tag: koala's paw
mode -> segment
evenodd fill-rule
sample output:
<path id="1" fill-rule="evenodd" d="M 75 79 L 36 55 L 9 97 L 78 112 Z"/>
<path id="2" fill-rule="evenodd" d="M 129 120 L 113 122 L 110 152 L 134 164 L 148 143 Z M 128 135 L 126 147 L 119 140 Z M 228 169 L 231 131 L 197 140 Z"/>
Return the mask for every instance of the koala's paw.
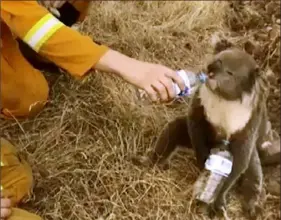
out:
<path id="1" fill-rule="evenodd" d="M 227 39 L 218 37 L 219 36 L 214 35 L 213 37 L 212 35 L 211 43 L 213 46 L 214 50 L 214 54 L 217 54 L 223 51 L 233 47 L 233 44 L 229 41 Z"/>
<path id="2" fill-rule="evenodd" d="M 259 201 L 260 200 L 252 199 L 248 201 L 245 201 L 243 205 L 244 213 L 248 218 L 252 220 L 256 220 L 257 218 L 263 214 L 263 210 L 262 206 Z"/>
<path id="3" fill-rule="evenodd" d="M 147 166 L 147 167 L 152 165 L 152 163 L 149 157 L 143 156 L 132 156 L 131 159 L 133 164 L 139 166 Z"/>
<path id="4" fill-rule="evenodd" d="M 210 205 L 209 210 L 209 217 L 211 218 L 215 218 L 216 216 L 219 217 L 225 217 L 225 219 L 228 219 L 226 209 L 226 203 L 224 198 L 218 199 L 214 202 L 214 203 Z"/>

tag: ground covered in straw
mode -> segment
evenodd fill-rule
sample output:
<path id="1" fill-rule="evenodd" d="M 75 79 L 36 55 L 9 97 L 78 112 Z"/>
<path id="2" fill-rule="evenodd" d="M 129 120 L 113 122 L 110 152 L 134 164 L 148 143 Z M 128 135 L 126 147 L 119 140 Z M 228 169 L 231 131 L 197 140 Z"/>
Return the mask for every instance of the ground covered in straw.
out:
<path id="1" fill-rule="evenodd" d="M 65 220 L 115 219 L 154 220 L 209 219 L 190 206 L 190 190 L 199 173 L 194 163 L 193 154 L 183 152 L 173 158 L 173 167 L 169 170 L 149 169 L 133 166 L 129 156 L 140 152 L 144 154 L 155 142 L 158 133 L 166 122 L 184 112 L 183 106 L 177 105 L 163 106 L 142 105 L 136 98 L 134 89 L 123 81 L 108 74 L 96 73 L 81 83 L 73 81 L 68 76 L 51 73 L 47 75 L 52 85 L 51 94 L 51 101 L 41 114 L 34 119 L 21 122 L 14 122 L 1 121 L 2 135 L 12 141 L 27 155 L 34 172 L 36 183 L 33 198 L 23 207 L 41 215 L 44 219 Z M 280 1 L 253 3 L 199 1 L 173 2 L 158 1 L 132 2 L 104 1 L 106 2 L 95 2 L 88 18 L 83 25 L 83 31 L 91 36 L 97 41 L 138 59 L 162 63 L 173 68 L 198 68 L 203 65 L 210 52 L 210 37 L 215 33 L 219 33 L 254 54 L 263 69 L 271 68 L 276 78 L 273 82 L 268 106 L 274 127 L 280 132 L 280 92 L 279 88 L 280 84 Z M 269 196 L 265 208 L 266 215 L 261 219 L 280 219 L 280 197 Z M 237 194 L 233 191 L 230 196 L 228 214 L 234 219 L 243 219 Z M 274 178 L 280 178 L 279 168 L 274 168 Z M 256 45 L 256 49 L 252 51 L 252 45 Z M 268 179 L 271 176 L 265 171 Z"/>

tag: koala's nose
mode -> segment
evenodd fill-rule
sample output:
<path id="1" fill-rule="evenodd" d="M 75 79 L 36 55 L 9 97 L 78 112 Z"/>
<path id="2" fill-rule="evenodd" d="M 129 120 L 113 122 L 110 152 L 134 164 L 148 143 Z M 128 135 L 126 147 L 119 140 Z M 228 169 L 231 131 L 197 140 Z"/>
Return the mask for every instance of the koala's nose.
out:
<path id="1" fill-rule="evenodd" d="M 221 68 L 221 64 L 222 64 L 220 60 L 215 60 L 214 62 L 210 63 L 207 67 L 207 72 L 209 77 L 213 77 L 217 71 L 218 72 Z"/>
<path id="2" fill-rule="evenodd" d="M 212 72 L 208 72 L 208 74 L 207 74 L 209 78 L 213 78 L 215 74 Z"/>

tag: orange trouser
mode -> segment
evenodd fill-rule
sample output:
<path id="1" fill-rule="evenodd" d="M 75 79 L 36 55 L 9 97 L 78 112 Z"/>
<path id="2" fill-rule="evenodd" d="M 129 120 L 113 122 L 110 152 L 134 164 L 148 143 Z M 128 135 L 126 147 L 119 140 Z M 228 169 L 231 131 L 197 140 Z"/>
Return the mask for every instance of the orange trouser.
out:
<path id="1" fill-rule="evenodd" d="M 29 197 L 33 184 L 33 180 L 31 168 L 25 160 L 21 156 L 13 145 L 8 141 L 2 138 L 1 139 L 1 187 L 2 195 L 7 198 L 11 198 L 12 208 L 12 215 L 7 220 L 42 220 L 39 216 L 33 214 L 17 208 L 16 207 L 20 202 Z"/>
<path id="2" fill-rule="evenodd" d="M 15 117 L 24 117 L 32 115 L 38 113 L 42 109 L 45 104 L 47 100 L 49 91 L 48 84 L 41 72 L 33 68 L 22 55 L 19 49 L 18 44 L 5 24 L 1 24 L 1 30 L 5 33 L 1 36 L 3 40 L 10 47 L 1 47 L 1 108 L 2 109 L 1 116 L 6 118 Z"/>

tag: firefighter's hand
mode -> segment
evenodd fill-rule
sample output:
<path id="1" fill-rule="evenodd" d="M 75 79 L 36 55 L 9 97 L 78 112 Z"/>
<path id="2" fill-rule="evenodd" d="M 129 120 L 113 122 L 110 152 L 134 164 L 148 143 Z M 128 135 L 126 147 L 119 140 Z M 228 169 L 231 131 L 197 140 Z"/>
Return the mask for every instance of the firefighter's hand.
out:
<path id="1" fill-rule="evenodd" d="M 131 58 L 113 50 L 109 50 L 99 61 L 94 68 L 101 70 L 115 73 L 119 75 L 125 80 L 141 89 L 145 90 L 152 100 L 153 101 L 158 101 L 159 99 L 163 102 L 168 101 L 176 97 L 173 81 L 178 84 L 183 91 L 185 87 L 183 80 L 177 75 L 175 71 L 163 65 L 144 62 Z"/>
<path id="2" fill-rule="evenodd" d="M 165 66 L 158 64 L 143 62 L 135 60 L 132 60 L 132 66 L 123 72 L 121 72 L 124 79 L 140 88 L 141 89 L 145 90 L 147 94 L 148 94 L 152 101 L 157 101 L 166 102 L 176 97 L 175 89 L 173 83 L 177 83 L 181 89 L 185 89 L 182 79 L 171 69 Z M 130 65 L 127 66 L 130 67 Z"/>
<path id="3" fill-rule="evenodd" d="M 8 199 L 2 197 L 2 194 L 1 197 L 1 203 L 0 201 L 1 209 L 1 220 L 3 219 L 3 220 L 8 218 L 11 214 L 11 201 Z"/>

